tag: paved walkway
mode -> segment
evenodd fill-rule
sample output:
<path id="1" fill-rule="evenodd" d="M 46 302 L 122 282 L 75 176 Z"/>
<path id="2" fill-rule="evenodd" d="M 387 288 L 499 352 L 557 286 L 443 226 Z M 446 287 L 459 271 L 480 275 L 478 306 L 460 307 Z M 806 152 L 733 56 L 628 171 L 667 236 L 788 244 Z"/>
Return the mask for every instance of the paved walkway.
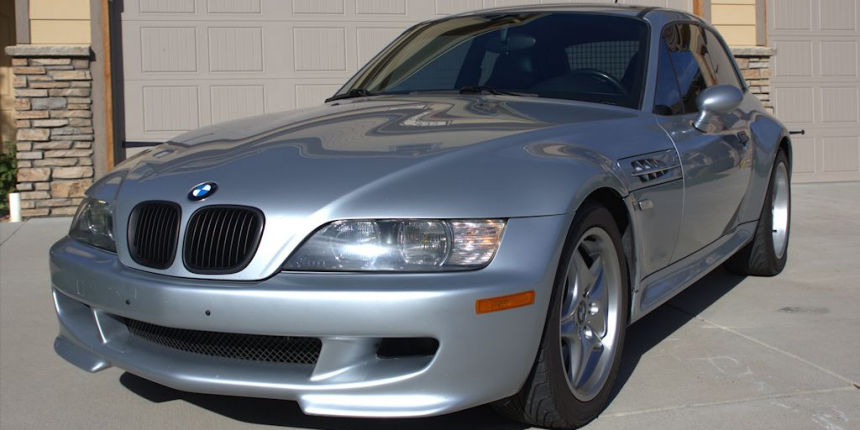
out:
<path id="1" fill-rule="evenodd" d="M 860 251 L 860 184 L 795 185 L 790 258 L 786 271 L 776 278 L 741 278 L 717 270 L 630 328 L 617 395 L 608 409 L 588 429 L 829 429 L 860 429 Z M 413 420 L 360 420 L 305 417 L 292 402 L 212 396 L 177 392 L 112 368 L 91 376 L 58 358 L 51 349 L 57 326 L 49 292 L 47 247 L 65 233 L 70 219 L 33 220 L 23 224 L 0 224 L 0 429 L 80 429 L 103 428 L 144 429 L 180 428 L 209 430 L 266 427 L 322 429 L 524 429 L 521 425 L 504 421 L 484 407 L 436 418 Z"/>

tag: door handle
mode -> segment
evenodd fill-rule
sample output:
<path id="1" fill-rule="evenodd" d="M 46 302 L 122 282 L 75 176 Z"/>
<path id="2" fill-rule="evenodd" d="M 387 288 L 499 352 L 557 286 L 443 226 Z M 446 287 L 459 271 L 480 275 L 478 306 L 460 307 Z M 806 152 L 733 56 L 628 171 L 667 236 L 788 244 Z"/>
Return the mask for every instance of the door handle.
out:
<path id="1" fill-rule="evenodd" d="M 749 141 L 749 136 L 745 131 L 741 131 L 737 133 L 737 135 L 739 141 L 742 145 L 746 145 Z"/>

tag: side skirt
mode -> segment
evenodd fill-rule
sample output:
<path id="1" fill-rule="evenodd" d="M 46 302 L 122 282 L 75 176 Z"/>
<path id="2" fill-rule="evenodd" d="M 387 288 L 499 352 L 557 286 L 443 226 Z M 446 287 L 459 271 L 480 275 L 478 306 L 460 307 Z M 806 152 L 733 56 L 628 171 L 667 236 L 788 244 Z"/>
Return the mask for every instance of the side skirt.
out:
<path id="1" fill-rule="evenodd" d="M 646 277 L 634 291 L 632 299 L 630 321 L 632 323 L 641 318 L 667 301 L 706 275 L 721 264 L 752 239 L 757 221 L 740 224 L 732 233 L 727 234 L 696 252 Z"/>

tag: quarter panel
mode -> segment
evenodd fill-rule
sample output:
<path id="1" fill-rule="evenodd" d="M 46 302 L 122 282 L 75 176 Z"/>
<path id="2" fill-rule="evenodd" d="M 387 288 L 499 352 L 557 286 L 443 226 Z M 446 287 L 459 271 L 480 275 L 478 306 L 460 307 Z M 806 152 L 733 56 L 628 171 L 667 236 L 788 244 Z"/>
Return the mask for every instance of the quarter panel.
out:
<path id="1" fill-rule="evenodd" d="M 752 141 L 754 145 L 752 157 L 752 168 L 748 191 L 740 215 L 742 222 L 758 220 L 761 214 L 762 207 L 769 183 L 772 168 L 780 143 L 788 134 L 787 129 L 775 118 L 765 113 L 763 107 L 760 111 L 754 114 L 750 125 Z M 749 103 L 760 103 L 757 98 Z M 755 98 L 755 96 L 748 93 L 747 98 Z"/>

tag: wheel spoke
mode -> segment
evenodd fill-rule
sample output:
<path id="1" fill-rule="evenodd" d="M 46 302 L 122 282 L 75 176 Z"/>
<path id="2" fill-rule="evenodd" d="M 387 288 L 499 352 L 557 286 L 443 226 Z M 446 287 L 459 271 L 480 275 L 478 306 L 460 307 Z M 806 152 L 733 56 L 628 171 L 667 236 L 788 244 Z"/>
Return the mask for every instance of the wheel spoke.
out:
<path id="1" fill-rule="evenodd" d="M 579 335 L 579 326 L 574 319 L 567 321 L 563 322 L 560 326 L 560 334 L 563 339 L 576 339 Z"/>
<path id="2" fill-rule="evenodd" d="M 580 387 L 588 382 L 594 374 L 600 361 L 600 358 L 603 352 L 603 346 L 599 337 L 595 335 L 589 327 L 587 327 L 581 331 L 580 342 L 580 352 L 579 369 L 577 372 L 577 377 L 572 381 L 576 381 L 574 385 Z"/>
<path id="3" fill-rule="evenodd" d="M 576 330 L 570 337 L 563 337 L 562 348 L 563 362 L 569 381 L 576 381 L 580 371 L 582 358 L 581 335 L 580 331 Z"/>
<path id="4" fill-rule="evenodd" d="M 590 288 L 594 281 L 593 275 L 582 254 L 578 251 L 574 252 L 573 261 L 576 269 L 577 289 L 580 294 L 589 288 Z"/>
<path id="5" fill-rule="evenodd" d="M 602 260 L 598 257 L 589 268 L 595 281 L 586 294 L 586 301 L 587 313 L 586 320 L 594 330 L 595 335 L 601 338 L 605 336 L 608 314 L 607 310 L 608 304 L 608 295 L 605 278 L 603 270 Z"/>
<path id="6" fill-rule="evenodd" d="M 578 252 L 575 252 L 569 263 L 567 271 L 567 275 L 563 298 L 562 297 L 561 319 L 564 320 L 570 319 L 575 317 L 577 308 L 582 297 L 581 291 L 583 287 L 582 282 L 579 276 L 582 271 L 587 269 L 584 259 Z"/>

